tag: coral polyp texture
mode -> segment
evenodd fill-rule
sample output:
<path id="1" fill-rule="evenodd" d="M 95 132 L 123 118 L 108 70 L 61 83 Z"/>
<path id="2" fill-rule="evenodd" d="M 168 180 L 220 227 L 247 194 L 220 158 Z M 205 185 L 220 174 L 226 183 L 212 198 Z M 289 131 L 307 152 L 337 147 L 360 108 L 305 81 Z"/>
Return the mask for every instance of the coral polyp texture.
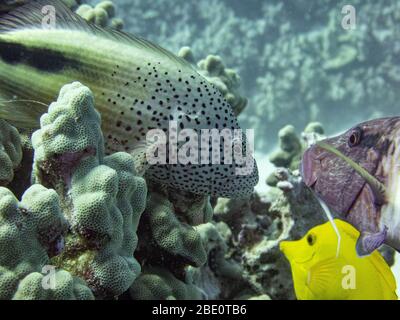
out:
<path id="1" fill-rule="evenodd" d="M 64 237 L 69 227 L 62 213 L 57 193 L 40 185 L 34 185 L 25 192 L 20 203 L 8 189 L 1 187 L 0 192 L 0 299 L 94 299 L 93 294 L 84 281 L 61 269 L 54 270 L 54 274 L 51 275 L 47 272 L 52 270 L 51 258 L 63 251 Z"/>
<path id="2" fill-rule="evenodd" d="M 140 272 L 140 266 L 133 256 L 137 242 L 136 231 L 140 216 L 144 209 L 147 189 L 144 180 L 136 175 L 132 156 L 125 153 L 116 153 L 104 158 L 104 145 L 99 114 L 94 108 L 93 96 L 90 90 L 79 83 L 73 83 L 62 88 L 57 102 L 50 105 L 48 112 L 41 117 L 41 129 L 32 134 L 32 140 L 35 151 L 33 174 L 36 182 L 55 189 L 59 195 L 64 214 L 70 225 L 70 229 L 63 253 L 55 259 L 55 263 L 64 267 L 85 280 L 97 296 L 117 296 L 127 290 Z"/>
<path id="3" fill-rule="evenodd" d="M 199 300 L 203 298 L 202 293 L 199 288 L 192 284 L 189 284 L 177 279 L 172 273 L 165 269 L 157 267 L 145 269 L 143 272 L 135 282 L 129 291 L 132 298 L 136 300 Z"/>
<path id="4" fill-rule="evenodd" d="M 143 265 L 156 266 L 163 267 L 173 273 L 179 280 L 184 281 L 186 274 L 186 266 L 200 267 L 206 263 L 207 259 L 207 253 L 202 241 L 201 236 L 194 226 L 210 221 L 213 211 L 208 197 L 198 196 L 181 196 L 179 192 L 174 190 L 169 193 L 168 190 L 162 190 L 153 186 L 149 194 L 146 208 L 143 214 L 138 233 L 139 235 L 139 246 L 136 255 Z"/>
<path id="5" fill-rule="evenodd" d="M 5 186 L 13 180 L 14 176 L 14 172 L 18 167 L 22 160 L 22 144 L 20 136 L 18 130 L 10 125 L 5 121 L 0 119 L 0 186 Z"/>
<path id="6" fill-rule="evenodd" d="M 127 290 L 140 272 L 140 266 L 133 256 L 137 243 L 136 230 L 140 216 L 144 209 L 147 190 L 145 181 L 136 175 L 132 156 L 125 153 L 118 153 L 105 157 L 103 138 L 100 127 L 100 116 L 94 108 L 93 96 L 90 90 L 79 83 L 73 83 L 62 88 L 57 102 L 50 105 L 48 112 L 41 117 L 41 128 L 31 136 L 35 152 L 33 173 L 35 182 L 56 190 L 59 196 L 63 212 L 70 225 L 69 232 L 66 236 L 66 244 L 62 254 L 53 260 L 56 264 L 85 279 L 96 296 L 117 296 Z"/>
<path id="7" fill-rule="evenodd" d="M 172 204 L 167 199 L 160 197 L 155 193 L 152 193 L 150 197 L 146 212 L 148 212 L 148 216 L 151 228 L 153 238 L 158 246 L 163 250 L 174 256 L 179 256 L 196 266 L 200 266 L 205 263 L 206 258 L 199 234 L 192 228 L 188 225 L 181 223 L 175 215 Z"/>

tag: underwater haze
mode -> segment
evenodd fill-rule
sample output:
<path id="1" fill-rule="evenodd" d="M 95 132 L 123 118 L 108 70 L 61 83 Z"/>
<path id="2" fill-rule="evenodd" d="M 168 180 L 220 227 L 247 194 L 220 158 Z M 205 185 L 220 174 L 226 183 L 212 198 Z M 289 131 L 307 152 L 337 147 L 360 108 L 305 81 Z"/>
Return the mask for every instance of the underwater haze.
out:
<path id="1" fill-rule="evenodd" d="M 400 232 L 399 213 L 400 186 L 400 125 L 398 104 L 400 97 L 400 2 L 396 0 L 81 0 L 11 0 L 0 2 L 0 299 L 57 300 L 309 300 L 398 299 Z M 226 130 L 230 133 L 216 141 L 200 134 Z"/>

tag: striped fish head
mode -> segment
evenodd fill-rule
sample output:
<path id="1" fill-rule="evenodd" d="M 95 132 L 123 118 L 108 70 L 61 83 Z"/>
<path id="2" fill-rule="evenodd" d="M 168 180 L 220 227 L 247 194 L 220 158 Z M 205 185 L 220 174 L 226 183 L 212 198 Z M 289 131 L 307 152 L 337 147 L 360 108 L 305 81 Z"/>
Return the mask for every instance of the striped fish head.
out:
<path id="1" fill-rule="evenodd" d="M 315 192 L 318 197 L 328 205 L 330 209 L 360 229 L 374 231 L 377 227 L 381 209 L 384 203 L 378 201 L 376 194 L 364 178 L 351 166 L 345 160 L 317 145 L 312 145 L 303 155 L 301 166 L 301 172 L 304 183 Z M 331 146 L 363 168 L 385 186 L 387 185 L 390 171 L 384 170 L 383 159 L 388 159 L 394 151 L 396 134 L 400 127 L 400 117 L 392 117 L 373 120 L 359 124 L 341 135 L 322 141 Z"/>

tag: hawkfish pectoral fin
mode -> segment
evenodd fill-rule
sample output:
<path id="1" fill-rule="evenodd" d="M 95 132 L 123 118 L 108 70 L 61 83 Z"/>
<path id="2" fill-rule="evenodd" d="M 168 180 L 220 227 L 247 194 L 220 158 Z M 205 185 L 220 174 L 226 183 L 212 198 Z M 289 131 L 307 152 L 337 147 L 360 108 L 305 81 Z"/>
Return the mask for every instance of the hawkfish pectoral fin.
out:
<path id="1" fill-rule="evenodd" d="M 145 143 L 141 143 L 133 149 L 130 153 L 132 157 L 133 157 L 135 170 L 138 175 L 142 177 L 144 176 L 149 166 L 149 165 L 146 158 L 147 148 Z"/>
<path id="2" fill-rule="evenodd" d="M 356 247 L 357 255 L 361 257 L 364 256 L 369 255 L 374 251 L 377 249 L 385 242 L 387 234 L 387 229 L 389 229 L 385 226 L 383 230 L 379 232 L 375 233 L 365 232 L 361 232 L 361 234 L 357 240 Z"/>
<path id="3" fill-rule="evenodd" d="M 47 111 L 48 107 L 45 103 L 39 101 L 31 100 L 13 99 L 9 99 L 3 98 L 0 93 L 0 119 L 3 119 L 14 125 L 14 126 L 26 128 L 38 128 L 40 124 L 40 117 Z"/>
<path id="4" fill-rule="evenodd" d="M 150 166 L 156 164 L 166 164 L 166 147 L 167 145 L 165 135 L 161 134 L 162 135 L 158 135 L 155 141 L 150 141 L 155 137 L 146 137 L 146 140 L 138 143 L 130 153 L 133 158 L 134 162 L 135 169 L 138 175 L 143 177 Z"/>

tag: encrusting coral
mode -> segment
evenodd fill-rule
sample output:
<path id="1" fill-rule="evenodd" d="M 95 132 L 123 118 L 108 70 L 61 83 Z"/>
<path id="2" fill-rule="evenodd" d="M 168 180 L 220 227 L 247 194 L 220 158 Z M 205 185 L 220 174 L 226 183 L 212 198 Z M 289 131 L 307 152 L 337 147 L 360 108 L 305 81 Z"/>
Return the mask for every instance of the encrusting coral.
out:
<path id="1" fill-rule="evenodd" d="M 133 256 L 137 241 L 136 231 L 140 216 L 144 209 L 147 190 L 144 179 L 136 176 L 132 157 L 125 153 L 118 153 L 105 157 L 103 138 L 100 126 L 100 117 L 94 106 L 92 92 L 78 82 L 63 87 L 57 101 L 50 105 L 48 112 L 41 117 L 41 128 L 32 135 L 33 146 L 35 150 L 33 175 L 35 182 L 56 190 L 59 196 L 63 213 L 71 226 L 66 237 L 66 244 L 62 254 L 54 259 L 54 263 L 83 278 L 97 296 L 117 296 L 127 290 L 139 273 L 141 268 Z"/>
<path id="2" fill-rule="evenodd" d="M 138 240 L 136 233 L 140 217 L 146 205 L 147 187 L 144 179 L 136 175 L 132 156 L 122 152 L 105 157 L 100 115 L 94 108 L 93 94 L 86 86 L 76 82 L 62 87 L 58 100 L 50 105 L 48 112 L 41 117 L 41 128 L 33 133 L 32 142 L 34 154 L 32 176 L 34 184 L 23 194 L 20 204 L 9 189 L 0 188 L 0 289 L 0 297 L 7 299 L 88 299 L 119 296 L 129 288 L 140 272 L 140 265 L 133 256 Z M 3 135 L 9 137 L 12 133 L 15 137 L 7 142 L 21 146 L 17 129 L 2 121 Z M 42 269 L 49 267 L 54 268 L 54 287 L 46 290 L 43 285 L 48 280 Z M 5 150 L 10 154 L 8 144 Z"/>
<path id="3" fill-rule="evenodd" d="M 186 283 L 177 279 L 173 274 L 164 268 L 156 267 L 150 267 L 145 269 L 129 290 L 130 296 L 136 300 L 199 300 L 203 298 L 202 293 L 195 285 Z"/>
<path id="4" fill-rule="evenodd" d="M 202 241 L 201 236 L 194 226 L 196 226 L 210 221 L 213 211 L 208 197 L 184 194 L 180 194 L 179 191 L 152 185 L 149 185 L 150 191 L 148 196 L 147 205 L 141 219 L 138 231 L 139 243 L 135 256 L 144 268 L 156 266 L 161 267 L 171 272 L 174 277 L 185 284 L 187 274 L 186 269 L 189 265 L 197 268 L 203 266 L 207 260 L 207 253 Z"/>
<path id="5" fill-rule="evenodd" d="M 362 105 L 365 116 L 378 115 L 392 108 L 398 97 L 394 89 L 399 82 L 395 41 L 399 29 L 394 27 L 399 19 L 397 4 L 389 4 L 390 16 L 373 1 L 355 0 L 360 22 L 355 32 L 342 31 L 334 9 L 327 0 L 311 10 L 309 2 L 256 1 L 259 11 L 243 10 L 244 2 L 234 1 L 198 0 L 196 4 L 187 2 L 129 0 L 118 3 L 125 18 L 126 28 L 174 51 L 189 43 L 193 49 L 182 47 L 178 55 L 190 63 L 219 90 L 248 127 L 254 127 L 265 138 L 289 122 L 279 133 L 279 149 L 269 156 L 276 167 L 266 182 L 270 187 L 266 193 L 254 193 L 250 199 L 212 199 L 179 192 L 165 186 L 148 184 L 135 172 L 131 156 L 123 152 L 105 156 L 100 123 L 89 89 L 77 83 L 64 87 L 58 100 L 41 119 L 41 129 L 33 134 L 33 146 L 23 133 L 0 119 L 0 186 L 0 210 L 0 299 L 84 299 L 125 297 L 137 299 L 294 299 L 290 268 L 277 246 L 282 239 L 298 239 L 308 229 L 325 220 L 322 210 L 312 194 L 301 183 L 298 170 L 301 156 L 307 144 L 322 137 L 325 129 L 317 122 L 310 123 L 299 136 L 294 129 L 321 118 L 330 132 L 335 121 L 326 122 L 327 116 L 337 120 L 350 110 L 356 112 Z M 123 28 L 122 20 L 115 17 L 117 7 L 110 1 L 63 1 L 85 19 L 102 27 Z M 251 107 L 242 113 L 248 102 L 241 92 L 239 73 L 224 66 L 234 65 L 243 77 Z M 16 0 L 5 6 L 0 3 L 0 13 L 26 1 Z M 371 44 L 380 49 L 381 60 L 369 53 Z M 269 139 L 258 139 L 259 147 L 270 148 Z M 222 56 L 208 55 L 210 48 Z M 32 161 L 34 185 L 30 187 Z M 206 58 L 198 62 L 194 53 Z M 47 289 L 45 284 L 51 284 L 54 279 L 54 288 Z M 54 267 L 53 277 L 45 271 Z M 371 21 L 370 27 L 362 21 Z"/>
<path id="6" fill-rule="evenodd" d="M 293 174 L 286 169 L 281 168 L 275 173 L 279 178 L 279 182 L 266 193 L 258 195 L 255 193 L 250 201 L 220 198 L 215 208 L 214 213 L 215 220 L 224 222 L 229 228 L 230 232 L 226 241 L 228 245 L 227 253 L 243 267 L 242 277 L 247 281 L 241 288 L 241 292 L 236 292 L 236 296 L 247 298 L 266 294 L 273 299 L 294 299 L 290 268 L 278 248 L 279 242 L 285 239 L 295 239 L 301 236 L 303 232 L 318 223 L 324 221 L 324 216 L 319 204 L 311 193 L 300 180 L 298 172 Z"/>
<path id="7" fill-rule="evenodd" d="M 182 223 L 175 214 L 173 205 L 169 200 L 154 192 L 149 195 L 149 198 L 145 213 L 151 227 L 150 231 L 153 239 L 159 248 L 173 256 L 180 257 L 185 260 L 190 264 L 197 266 L 203 265 L 206 261 L 206 256 L 199 234 L 188 224 Z"/>
<path id="8" fill-rule="evenodd" d="M 204 247 L 207 253 L 207 263 L 199 268 L 187 267 L 187 276 L 202 292 L 206 299 L 232 299 L 241 289 L 247 285 L 247 281 L 243 276 L 243 269 L 239 263 L 229 256 L 228 247 L 229 238 L 231 237 L 231 232 L 228 226 L 223 222 L 216 223 L 210 222 L 195 227 L 196 231 L 200 234 Z"/>
<path id="9" fill-rule="evenodd" d="M 14 176 L 14 172 L 20 164 L 22 160 L 22 144 L 21 139 L 19 133 L 17 129 L 10 125 L 5 121 L 0 119 L 0 186 L 4 186 L 8 184 L 13 180 Z"/>
<path id="10" fill-rule="evenodd" d="M 47 267 L 52 267 L 51 258 L 63 251 L 64 238 L 68 225 L 62 214 L 58 197 L 55 191 L 47 189 L 40 185 L 34 185 L 25 192 L 20 203 L 8 189 L 1 187 L 0 192 L 0 299 L 58 299 L 62 300 L 73 299 L 94 299 L 93 294 L 84 281 L 63 270 L 54 270 L 54 274 L 49 274 Z M 50 287 L 45 288 L 44 283 Z"/>

